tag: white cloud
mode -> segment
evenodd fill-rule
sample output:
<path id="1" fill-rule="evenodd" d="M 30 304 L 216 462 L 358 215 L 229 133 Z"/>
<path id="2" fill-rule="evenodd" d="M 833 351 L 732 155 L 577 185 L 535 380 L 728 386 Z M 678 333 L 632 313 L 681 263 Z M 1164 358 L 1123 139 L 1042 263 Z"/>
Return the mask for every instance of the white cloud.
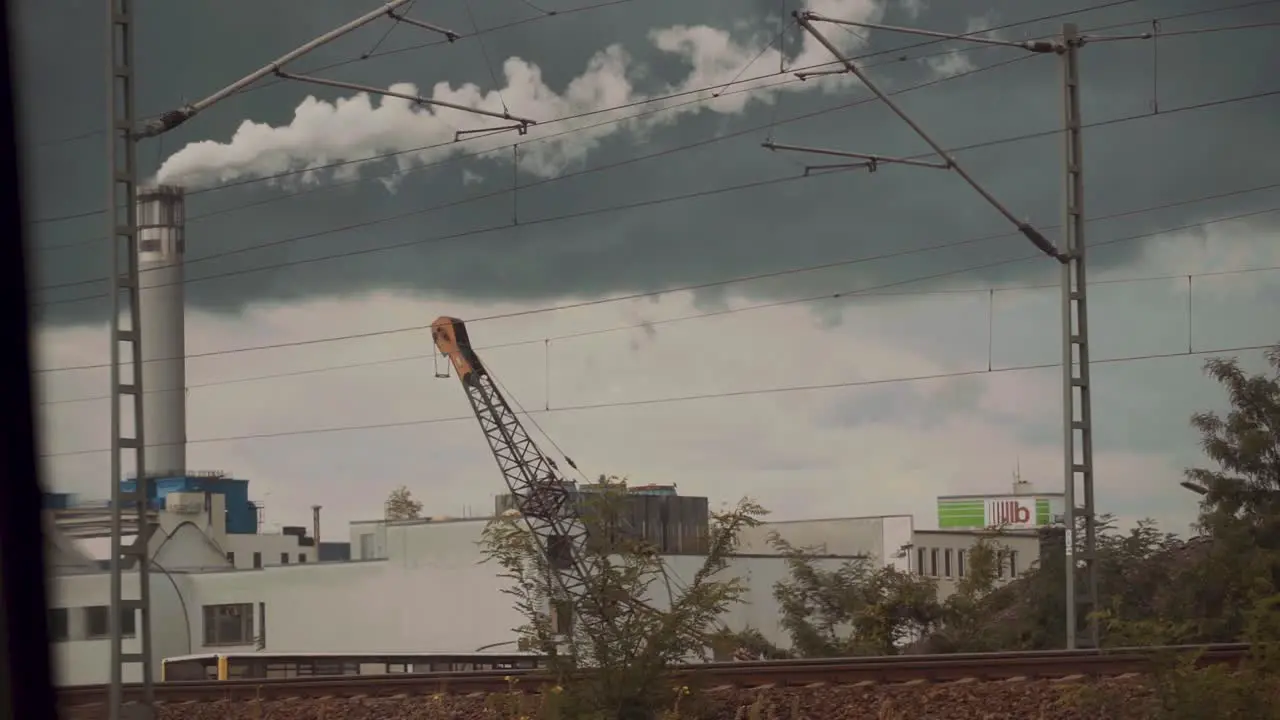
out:
<path id="1" fill-rule="evenodd" d="M 553 176 L 582 161 L 607 136 L 626 131 L 641 133 L 655 124 L 670 123 L 680 116 L 703 112 L 740 113 L 751 100 L 769 103 L 780 89 L 796 91 L 844 86 L 849 76 L 830 76 L 820 81 L 766 88 L 778 79 L 764 77 L 780 64 L 779 50 L 767 46 L 773 33 L 765 33 L 747 45 L 734 40 L 727 30 L 705 26 L 675 26 L 651 31 L 650 40 L 658 50 L 678 56 L 693 67 L 685 78 L 649 96 L 633 87 L 634 63 L 626 49 L 612 44 L 592 57 L 584 71 L 559 92 L 547 85 L 537 64 L 514 56 L 502 62 L 503 87 L 485 90 L 473 84 L 436 83 L 427 98 L 466 107 L 543 121 L 582 114 L 582 118 L 529 128 L 528 139 L 544 138 L 573 128 L 573 134 L 525 144 L 520 169 L 540 177 Z M 506 133 L 472 139 L 464 144 L 452 143 L 457 129 L 499 128 L 512 122 L 439 106 L 423 106 L 401 98 L 382 97 L 377 100 L 361 93 L 331 103 L 308 96 L 295 110 L 291 124 L 277 127 L 245 119 L 228 142 L 207 140 L 190 143 L 167 158 L 157 173 L 159 181 L 194 187 L 290 171 L 315 170 L 296 177 L 302 183 L 321 181 L 319 166 L 396 152 L 395 162 L 401 171 L 461 152 L 478 152 L 509 147 L 513 139 Z M 879 19 L 884 9 L 876 0 L 811 0 L 806 7 L 831 17 L 859 20 Z M 794 67 L 830 62 L 833 56 L 819 43 L 807 34 L 798 55 L 789 59 Z M 705 103 L 687 104 L 695 96 L 655 99 L 667 95 L 703 89 L 699 97 L 712 98 L 719 86 L 737 80 L 748 80 L 732 89 L 751 91 L 724 95 Z M 860 46 L 860 38 L 844 33 L 831 35 L 832 42 L 846 51 Z M 662 106 L 671 110 L 613 124 L 600 123 Z M 420 89 L 409 81 L 389 85 L 392 92 L 418 97 Z M 364 162 L 338 168 L 336 178 L 357 176 Z M 504 162 L 510 158 L 498 152 L 492 158 Z M 410 152 L 414 148 L 438 145 L 432 149 Z M 625 104 L 628 108 L 601 112 Z M 394 190 L 394 178 L 385 183 Z"/>
<path id="2" fill-rule="evenodd" d="M 911 338 L 932 331 L 946 312 L 976 313 L 981 323 L 986 312 L 976 306 L 949 310 L 952 298 L 908 298 L 857 305 L 836 328 L 820 323 L 804 305 L 681 322 L 543 343 L 545 337 L 696 313 L 688 294 L 670 294 L 657 303 L 644 300 L 472 324 L 471 335 L 479 347 L 529 339 L 531 344 L 481 351 L 501 381 L 528 410 L 554 410 L 533 418 L 588 473 L 625 473 L 645 482 L 675 482 L 687 494 L 705 494 L 718 503 L 750 494 L 785 518 L 911 512 L 927 527 L 936 494 L 1005 490 L 1016 461 L 1024 477 L 1048 489 L 1060 486 L 1061 453 L 1054 441 L 1036 445 L 1020 438 L 1025 426 L 1057 423 L 1057 372 L 1009 373 L 970 378 L 575 410 L 569 408 L 788 386 L 883 380 L 980 368 L 976 346 L 939 356 Z M 485 513 L 502 483 L 474 420 L 222 442 L 201 439 L 464 416 L 470 412 L 457 380 L 436 380 L 431 358 L 217 386 L 210 382 L 431 353 L 429 336 L 421 330 L 344 342 L 189 359 L 189 463 L 196 469 L 223 469 L 249 479 L 273 523 L 309 525 L 309 506 L 322 503 L 331 539 L 352 519 L 376 516 L 389 489 L 406 483 L 434 514 Z M 367 296 L 249 309 L 240 317 L 189 316 L 189 353 L 425 324 L 439 314 L 474 317 L 522 309 L 519 305 L 486 306 L 373 292 Z M 1165 456 L 1124 451 L 1097 453 L 1100 501 L 1134 515 L 1150 512 L 1143 495 L 1169 486 L 1180 470 Z M 105 402 L 51 404 L 44 408 L 44 442 L 51 453 L 103 447 L 108 441 Z M 103 330 L 46 328 L 40 335 L 43 366 L 101 363 L 106 344 Z M 100 497 L 108 490 L 106 454 L 51 457 L 46 466 L 54 487 Z M 45 399 L 100 395 L 106 388 L 105 370 L 46 375 Z M 962 382 L 977 387 L 977 399 L 957 401 L 952 392 Z M 1183 523 L 1195 507 L 1190 498 L 1172 511 Z M 530 426 L 547 452 L 554 449 Z"/>
<path id="3" fill-rule="evenodd" d="M 900 5 L 910 19 L 917 19 L 928 7 L 924 0 L 901 0 Z"/>
<path id="4" fill-rule="evenodd" d="M 976 48 L 974 43 L 961 40 L 953 41 L 954 46 L 945 53 L 926 58 L 924 63 L 940 76 L 947 77 L 973 71 L 978 67 L 973 58 L 973 52 Z M 997 40 L 1008 40 L 996 32 L 978 32 L 995 24 L 995 16 L 989 13 L 982 16 L 969 18 L 963 34 L 971 34 L 975 37 Z"/>

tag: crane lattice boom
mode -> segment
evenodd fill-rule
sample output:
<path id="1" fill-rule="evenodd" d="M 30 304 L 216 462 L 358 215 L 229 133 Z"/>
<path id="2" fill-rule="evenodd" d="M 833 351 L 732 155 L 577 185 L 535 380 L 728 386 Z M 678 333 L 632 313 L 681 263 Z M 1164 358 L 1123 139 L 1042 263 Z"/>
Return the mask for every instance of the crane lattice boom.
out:
<path id="1" fill-rule="evenodd" d="M 439 351 L 448 358 L 462 385 L 518 510 L 556 577 L 556 584 L 575 613 L 589 600 L 590 574 L 584 564 L 587 530 L 578 514 L 575 495 L 576 485 L 561 476 L 554 460 L 545 456 L 532 439 L 500 391 L 472 346 L 463 320 L 442 316 L 432 324 L 432 337 Z"/>

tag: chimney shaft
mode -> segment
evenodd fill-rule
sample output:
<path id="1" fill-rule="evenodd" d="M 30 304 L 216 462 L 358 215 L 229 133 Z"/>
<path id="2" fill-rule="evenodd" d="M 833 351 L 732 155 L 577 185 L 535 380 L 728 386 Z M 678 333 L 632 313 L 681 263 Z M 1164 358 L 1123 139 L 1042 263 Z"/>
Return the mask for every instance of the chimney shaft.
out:
<path id="1" fill-rule="evenodd" d="M 320 529 L 320 514 L 322 507 L 321 505 L 312 505 L 313 515 L 313 533 L 316 545 L 317 553 L 319 553 L 319 546 L 321 538 Z"/>
<path id="2" fill-rule="evenodd" d="M 137 258 L 139 277 L 138 302 L 142 357 L 144 460 L 146 473 L 153 477 L 179 476 L 186 474 L 186 413 L 184 291 L 185 215 L 183 189 L 171 185 L 139 189 L 137 208 Z"/>

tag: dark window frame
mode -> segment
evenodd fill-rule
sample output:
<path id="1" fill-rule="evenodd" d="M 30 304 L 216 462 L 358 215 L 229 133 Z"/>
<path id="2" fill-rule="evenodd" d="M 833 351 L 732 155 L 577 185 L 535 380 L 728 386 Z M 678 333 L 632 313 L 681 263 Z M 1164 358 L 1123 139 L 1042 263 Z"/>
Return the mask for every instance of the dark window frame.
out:
<path id="1" fill-rule="evenodd" d="M 70 614 L 68 608 L 64 608 L 55 607 L 49 609 L 49 642 L 64 642 L 70 640 Z"/>
<path id="2" fill-rule="evenodd" d="M 209 647 L 250 645 L 255 642 L 254 627 L 254 603 L 227 603 L 225 604 L 206 605 L 202 607 L 203 645 Z"/>

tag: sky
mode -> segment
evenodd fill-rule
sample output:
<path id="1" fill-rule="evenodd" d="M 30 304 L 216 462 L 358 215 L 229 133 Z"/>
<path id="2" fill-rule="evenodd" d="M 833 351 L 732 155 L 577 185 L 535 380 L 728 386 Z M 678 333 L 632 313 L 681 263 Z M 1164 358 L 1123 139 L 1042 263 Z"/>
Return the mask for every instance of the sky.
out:
<path id="1" fill-rule="evenodd" d="M 405 484 L 432 515 L 485 514 L 502 482 L 456 379 L 437 379 L 426 325 L 442 314 L 468 319 L 472 338 L 548 453 L 571 456 L 587 475 L 616 474 L 729 503 L 751 495 L 781 519 L 910 513 L 929 528 L 936 495 L 1007 491 L 1015 470 L 1043 491 L 1062 487 L 1060 271 L 953 172 L 885 163 L 874 171 L 804 172 L 832 158 L 762 148 L 765 141 L 890 156 L 924 156 L 929 147 L 851 75 L 795 79 L 794 70 L 831 62 L 833 55 L 789 19 L 797 0 L 627 0 L 599 5 L 579 0 L 450 0 L 409 8 L 408 16 L 458 31 L 457 42 L 383 18 L 291 65 L 291 71 L 537 120 L 526 132 L 456 133 L 511 125 L 482 115 L 281 79 L 233 96 L 137 151 L 142 176 L 188 189 L 187 346 L 189 465 L 247 477 L 269 525 L 310 524 L 310 505 L 323 504 L 326 531 L 345 537 L 348 520 L 378 517 L 388 491 Z M 1133 35 L 1159 28 L 1160 39 L 1088 43 L 1080 52 L 1098 509 L 1182 531 L 1195 515 L 1195 496 L 1177 486 L 1184 468 L 1204 462 L 1188 417 L 1225 401 L 1200 368 L 1207 357 L 1230 355 L 1260 369 L 1261 347 L 1280 340 L 1277 223 L 1280 195 L 1275 55 L 1280 3 L 1167 0 L 1012 2 L 813 0 L 806 7 L 827 17 L 903 25 L 1010 40 L 1050 36 L 1067 20 L 1096 35 Z M 46 483 L 57 489 L 102 497 L 109 489 L 107 370 L 57 370 L 107 362 L 103 173 L 101 2 L 52 0 L 19 7 L 27 166 Z M 1056 240 L 1062 213 L 1061 77 L 1057 57 L 957 42 L 910 48 L 922 38 L 817 22 L 818 32 L 867 68 L 868 75 L 1011 212 Z M 233 9 L 205 0 L 173 4 L 138 2 L 138 112 L 147 117 L 205 96 L 377 4 L 265 0 Z"/>

